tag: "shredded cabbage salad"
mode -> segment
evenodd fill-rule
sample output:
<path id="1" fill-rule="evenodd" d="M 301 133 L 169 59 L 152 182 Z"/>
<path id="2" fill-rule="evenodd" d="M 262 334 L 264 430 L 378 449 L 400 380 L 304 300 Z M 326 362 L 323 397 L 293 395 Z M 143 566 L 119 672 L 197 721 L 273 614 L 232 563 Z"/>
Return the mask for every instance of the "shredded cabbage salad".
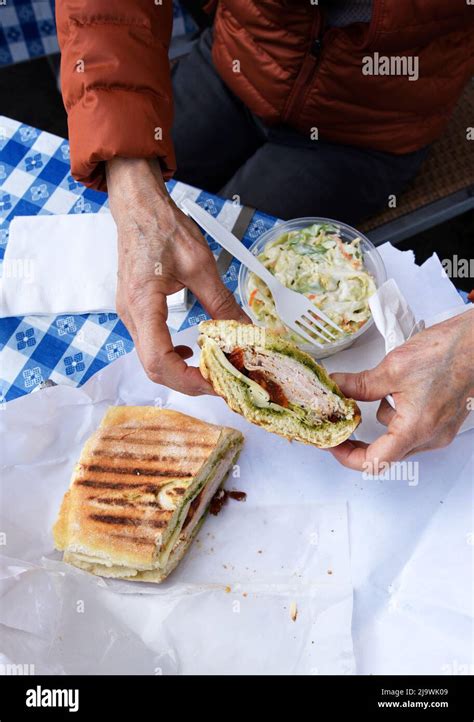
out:
<path id="1" fill-rule="evenodd" d="M 366 323 L 371 315 L 368 299 L 376 290 L 374 279 L 364 267 L 359 237 L 350 242 L 344 242 L 337 227 L 328 223 L 316 223 L 308 227 L 284 233 L 275 240 L 268 243 L 258 257 L 263 264 L 285 286 L 303 294 L 322 310 L 348 334 L 354 333 Z M 277 316 L 274 301 L 268 288 L 254 273 L 250 273 L 248 284 L 248 302 L 254 316 L 266 326 L 300 343 L 304 341 L 286 328 Z"/>

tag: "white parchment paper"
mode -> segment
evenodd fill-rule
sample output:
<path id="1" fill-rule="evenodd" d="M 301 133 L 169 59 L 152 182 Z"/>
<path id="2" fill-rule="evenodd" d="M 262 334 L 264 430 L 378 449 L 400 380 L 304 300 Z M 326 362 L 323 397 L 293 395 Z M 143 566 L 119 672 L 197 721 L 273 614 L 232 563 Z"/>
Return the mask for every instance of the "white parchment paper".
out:
<path id="1" fill-rule="evenodd" d="M 2 463 L 0 549 L 4 556 L 0 577 L 0 664 L 32 664 L 37 673 L 112 673 L 163 674 L 189 672 L 420 674 L 454 674 L 474 669 L 472 642 L 473 482 L 473 430 L 458 436 L 449 447 L 410 458 L 416 473 L 411 479 L 373 480 L 341 467 L 329 453 L 286 441 L 246 423 L 219 399 L 186 397 L 153 384 L 145 378 L 134 353 L 96 374 L 84 388 L 53 387 L 7 404 L 0 413 Z M 209 518 L 183 565 L 161 586 L 106 582 L 65 566 L 53 551 L 51 529 L 74 463 L 87 436 L 97 426 L 107 406 L 111 404 L 162 404 L 207 420 L 239 427 L 247 437 L 238 478 L 230 478 L 226 485 L 248 492 L 246 503 L 230 502 L 217 518 Z M 380 248 L 389 276 L 394 278 L 417 318 L 428 319 L 463 305 L 435 255 L 419 268 L 411 252 L 399 252 L 388 244 Z M 329 370 L 355 371 L 375 366 L 385 354 L 384 340 L 374 327 L 351 348 L 325 361 Z M 369 440 L 382 431 L 375 419 L 376 404 L 361 404 L 363 415 L 360 437 Z M 193 345 L 196 331 L 191 328 L 178 341 Z M 289 618 L 292 601 L 299 609 L 296 623 Z M 352 582 L 354 590 L 351 641 Z"/>
<path id="2" fill-rule="evenodd" d="M 320 505 L 317 492 L 318 471 L 310 467 L 298 470 L 298 447 L 252 426 L 228 410 L 221 400 L 210 396 L 192 400 L 148 381 L 134 352 L 105 369 L 82 388 L 53 387 L 15 401 L 0 416 L 5 441 L 0 527 L 5 535 L 0 610 L 4 663 L 34 664 L 36 673 L 139 673 L 143 674 L 204 673 L 346 674 L 355 671 L 351 633 L 352 591 L 350 576 L 347 512 L 345 503 Z M 246 502 L 230 500 L 218 516 L 208 518 L 187 557 L 173 575 L 161 585 L 102 580 L 64 564 L 53 550 L 51 527 L 85 439 L 98 424 L 108 404 L 154 404 L 186 411 L 209 421 L 242 427 L 247 440 L 236 474 L 228 479 L 227 486 L 247 492 Z M 181 342 L 195 342 L 196 328 L 182 334 Z M 292 491 L 290 503 L 280 495 L 282 486 Z M 289 617 L 292 603 L 298 608 L 296 622 Z"/>

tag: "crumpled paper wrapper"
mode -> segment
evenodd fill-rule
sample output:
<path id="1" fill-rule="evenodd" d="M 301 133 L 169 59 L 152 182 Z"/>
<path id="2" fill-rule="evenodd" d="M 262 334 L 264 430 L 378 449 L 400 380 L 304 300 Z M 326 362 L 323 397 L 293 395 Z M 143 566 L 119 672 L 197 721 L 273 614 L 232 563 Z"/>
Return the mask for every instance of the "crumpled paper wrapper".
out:
<path id="1" fill-rule="evenodd" d="M 133 352 L 97 374 L 82 388 L 54 387 L 7 404 L 0 413 L 2 452 L 0 547 L 3 557 L 0 574 L 2 641 L 0 664 L 34 665 L 36 673 L 102 673 L 163 674 L 187 672 L 341 674 L 355 671 L 351 634 L 351 619 L 358 674 L 455 674 L 472 663 L 472 447 L 470 434 L 459 435 L 449 447 L 413 457 L 417 473 L 416 483 L 405 480 L 373 480 L 341 467 L 328 452 L 288 442 L 246 423 L 218 399 L 185 397 L 148 382 Z M 230 478 L 226 485 L 248 492 L 246 503 L 230 502 L 218 517 L 207 519 L 197 542 L 176 572 L 161 586 L 104 581 L 64 565 L 53 549 L 51 529 L 76 459 L 87 436 L 96 428 L 108 404 L 160 404 L 215 422 L 240 427 L 247 439 L 240 461 L 240 478 Z M 463 304 L 435 256 L 418 267 L 411 252 L 401 252 L 386 244 L 378 250 L 417 318 L 427 318 L 451 308 L 463 310 Z M 374 325 L 353 347 L 324 362 L 330 371 L 357 371 L 375 366 L 385 355 L 385 342 Z M 360 438 L 367 440 L 380 433 L 375 418 L 376 404 L 361 404 L 363 415 Z M 195 329 L 175 340 L 195 347 Z M 349 569 L 347 508 L 349 512 L 351 561 Z M 353 618 L 351 577 L 355 591 Z M 296 622 L 290 617 L 296 603 Z"/>
<path id="2" fill-rule="evenodd" d="M 36 674 L 351 674 L 355 669 L 351 638 L 352 590 L 350 575 L 347 512 L 345 503 L 320 505 L 317 480 L 323 469 L 299 464 L 301 448 L 251 425 L 230 411 L 219 397 L 189 398 L 148 381 L 134 352 L 100 372 L 81 388 L 55 386 L 9 403 L 0 416 L 0 430 L 8 434 L 1 485 L 2 497 L 0 528 L 6 542 L 2 548 L 0 620 L 3 641 L 0 662 L 33 665 Z M 98 424 L 107 406 L 118 404 L 148 404 L 177 409 L 215 423 L 240 427 L 247 439 L 237 467 L 225 486 L 247 492 L 246 502 L 229 500 L 217 517 L 208 517 L 191 549 L 177 570 L 161 585 L 100 579 L 61 562 L 61 555 L 54 551 L 51 529 L 84 441 Z M 176 342 L 195 344 L 196 328 L 176 336 Z M 290 618 L 296 604 L 296 620 Z"/>

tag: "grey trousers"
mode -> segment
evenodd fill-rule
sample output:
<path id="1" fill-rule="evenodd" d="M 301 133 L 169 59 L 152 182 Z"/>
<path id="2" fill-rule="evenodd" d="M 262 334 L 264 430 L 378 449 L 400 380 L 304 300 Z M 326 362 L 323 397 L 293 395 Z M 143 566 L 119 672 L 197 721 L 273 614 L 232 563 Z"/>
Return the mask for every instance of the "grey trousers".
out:
<path id="1" fill-rule="evenodd" d="M 177 179 L 229 198 L 239 197 L 240 202 L 283 219 L 305 216 L 323 216 L 354 224 L 387 207 L 390 194 L 398 195 L 416 174 L 427 152 L 427 147 L 404 156 L 311 139 L 287 127 L 268 127 L 239 100 L 220 78 L 212 63 L 212 30 L 205 30 L 189 55 L 176 63 L 172 74 L 175 108 L 173 135 L 178 164 Z"/>

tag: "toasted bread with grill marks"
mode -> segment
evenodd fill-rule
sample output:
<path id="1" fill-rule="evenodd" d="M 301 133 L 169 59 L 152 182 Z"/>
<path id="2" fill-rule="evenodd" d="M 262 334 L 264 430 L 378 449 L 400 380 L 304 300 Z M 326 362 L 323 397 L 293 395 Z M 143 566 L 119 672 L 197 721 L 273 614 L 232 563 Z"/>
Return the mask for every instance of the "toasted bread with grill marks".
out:
<path id="1" fill-rule="evenodd" d="M 230 467 L 223 468 L 222 456 L 235 457 L 242 444 L 243 436 L 233 429 L 207 423 L 178 412 L 151 407 L 124 407 L 109 408 L 96 432 L 86 442 L 74 472 L 70 488 L 65 495 L 54 530 L 56 548 L 65 551 L 65 561 L 107 575 L 134 578 L 147 571 L 146 576 L 165 577 L 168 570 L 161 565 L 157 571 L 157 562 L 170 541 L 184 553 L 190 540 L 176 535 L 185 524 L 187 508 L 200 491 L 205 480 L 219 465 L 222 481 Z"/>

